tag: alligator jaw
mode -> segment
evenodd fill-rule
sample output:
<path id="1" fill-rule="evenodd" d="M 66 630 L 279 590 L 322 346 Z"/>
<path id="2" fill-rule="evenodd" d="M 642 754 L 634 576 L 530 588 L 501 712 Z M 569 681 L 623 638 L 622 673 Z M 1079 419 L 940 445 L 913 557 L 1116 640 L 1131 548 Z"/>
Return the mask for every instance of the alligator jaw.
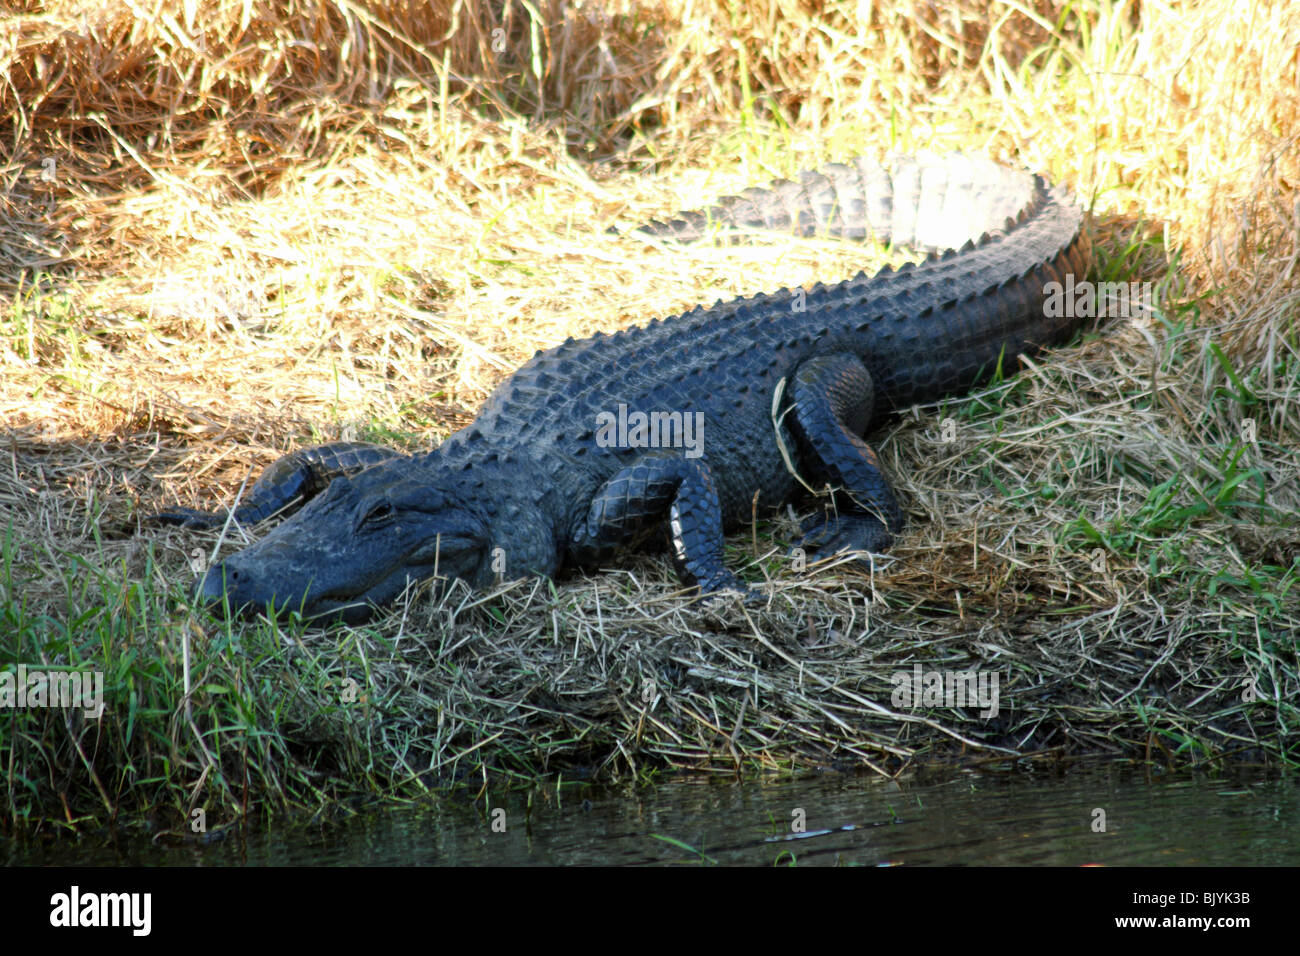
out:
<path id="1" fill-rule="evenodd" d="M 355 625 L 363 623 L 375 616 L 376 606 L 363 598 L 337 600 L 325 596 L 312 599 L 310 612 L 306 608 L 306 593 L 296 601 L 250 598 L 241 601 L 228 595 L 225 585 L 224 568 L 219 563 L 197 578 L 190 591 L 191 601 L 217 612 L 228 606 L 229 614 L 254 617 L 272 610 L 279 613 L 300 613 L 303 619 L 319 624 L 338 622 Z"/>

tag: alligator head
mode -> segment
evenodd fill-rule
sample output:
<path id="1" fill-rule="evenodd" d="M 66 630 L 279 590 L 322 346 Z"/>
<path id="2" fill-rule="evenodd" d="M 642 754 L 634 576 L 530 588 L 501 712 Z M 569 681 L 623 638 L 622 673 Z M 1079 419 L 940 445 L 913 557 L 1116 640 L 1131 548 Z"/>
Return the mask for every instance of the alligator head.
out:
<path id="1" fill-rule="evenodd" d="M 540 505 L 536 487 L 501 469 L 453 466 L 439 461 L 436 453 L 416 458 L 397 458 L 371 467 L 351 477 L 336 478 L 325 491 L 253 545 L 211 566 L 195 584 L 194 593 L 207 604 L 228 606 L 232 612 L 298 611 L 305 617 L 327 617 L 354 623 L 368 619 L 376 607 L 393 602 L 410 584 L 436 577 L 444 583 L 461 578 L 475 588 L 487 586 L 503 575 L 509 579 L 525 574 L 553 575 L 559 566 L 558 551 L 552 526 Z"/>

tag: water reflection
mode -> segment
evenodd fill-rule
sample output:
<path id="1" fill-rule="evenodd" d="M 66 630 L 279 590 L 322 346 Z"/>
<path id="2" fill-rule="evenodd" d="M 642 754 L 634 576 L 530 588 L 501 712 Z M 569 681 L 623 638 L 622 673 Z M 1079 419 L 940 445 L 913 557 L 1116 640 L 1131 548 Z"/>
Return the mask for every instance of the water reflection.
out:
<path id="1" fill-rule="evenodd" d="M 0 859 L 7 863 L 102 865 L 433 865 L 626 864 L 637 865 L 760 864 L 948 865 L 1031 864 L 1062 865 L 1295 865 L 1300 863 L 1300 788 L 1287 780 L 1190 778 L 1149 780 L 1130 772 L 1091 772 L 1056 775 L 957 773 L 925 783 L 826 772 L 768 781 L 678 777 L 644 789 L 549 785 L 501 796 L 486 807 L 466 796 L 438 798 L 419 808 L 366 813 L 340 823 L 232 832 L 226 840 L 204 847 L 164 847 L 144 839 L 114 846 L 93 840 L 43 846 L 0 843 Z"/>

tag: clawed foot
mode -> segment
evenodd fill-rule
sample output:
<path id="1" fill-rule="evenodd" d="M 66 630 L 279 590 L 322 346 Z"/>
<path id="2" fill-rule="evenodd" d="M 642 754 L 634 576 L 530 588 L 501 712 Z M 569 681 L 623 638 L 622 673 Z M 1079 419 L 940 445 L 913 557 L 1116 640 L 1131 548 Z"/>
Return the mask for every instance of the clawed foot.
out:
<path id="1" fill-rule="evenodd" d="M 141 519 L 143 524 L 176 526 L 191 529 L 207 530 L 221 527 L 225 522 L 225 516 L 188 508 L 177 507 L 169 510 L 145 516 Z"/>
<path id="2" fill-rule="evenodd" d="M 827 557 L 844 552 L 865 552 L 857 561 L 871 567 L 870 555 L 882 553 L 893 543 L 893 536 L 879 519 L 872 515 L 856 514 L 819 514 L 804 520 L 801 524 L 803 536 L 798 546 L 811 554 Z"/>
<path id="3" fill-rule="evenodd" d="M 698 583 L 700 593 L 697 600 L 704 605 L 715 605 L 722 606 L 730 603 L 737 598 L 747 607 L 757 607 L 766 603 L 762 593 L 751 588 L 742 582 L 735 574 L 724 570 L 709 579 Z"/>

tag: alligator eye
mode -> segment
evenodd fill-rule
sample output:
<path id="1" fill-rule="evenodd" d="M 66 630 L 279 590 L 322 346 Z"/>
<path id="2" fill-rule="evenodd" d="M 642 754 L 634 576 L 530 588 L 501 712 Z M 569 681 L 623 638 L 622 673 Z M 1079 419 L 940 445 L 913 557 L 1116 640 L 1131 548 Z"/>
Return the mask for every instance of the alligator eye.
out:
<path id="1" fill-rule="evenodd" d="M 390 517 L 394 510 L 389 502 L 381 502 L 373 507 L 364 517 L 363 523 L 373 523 L 380 522 Z"/>

